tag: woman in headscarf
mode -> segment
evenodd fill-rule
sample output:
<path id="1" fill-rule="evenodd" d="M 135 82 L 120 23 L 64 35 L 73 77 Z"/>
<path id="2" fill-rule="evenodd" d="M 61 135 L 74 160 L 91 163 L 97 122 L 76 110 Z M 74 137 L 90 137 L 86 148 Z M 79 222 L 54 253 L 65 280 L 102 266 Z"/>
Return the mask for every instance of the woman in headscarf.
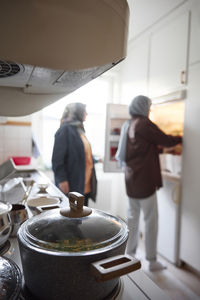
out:
<path id="1" fill-rule="evenodd" d="M 52 168 L 54 173 L 55 183 L 66 196 L 70 192 L 79 192 L 85 196 L 85 201 L 84 205 L 88 206 L 88 199 L 90 198 L 95 201 L 96 193 L 96 189 L 91 191 L 91 179 L 96 180 L 96 177 L 92 179 L 92 175 L 95 176 L 95 173 L 91 148 L 90 144 L 87 138 L 86 139 L 83 123 L 86 119 L 87 114 L 85 105 L 81 103 L 71 103 L 66 106 L 61 119 L 61 124 L 55 135 L 52 159 Z"/>
<path id="2" fill-rule="evenodd" d="M 149 116 L 151 101 L 147 96 L 139 95 L 133 99 L 129 107 L 129 112 L 131 119 L 124 123 L 122 128 L 118 150 L 116 154 L 116 158 L 125 169 L 125 176 L 126 190 L 128 197 L 128 213 L 127 215 L 129 231 L 129 237 L 126 250 L 129 255 L 135 255 L 138 244 L 140 211 L 142 210 L 144 215 L 145 229 L 145 246 L 146 258 L 149 262 L 149 271 L 162 270 L 164 267 L 161 263 L 157 261 L 157 244 L 158 222 L 157 197 L 156 192 L 162 185 L 162 180 L 159 159 L 159 146 L 166 147 L 172 147 L 182 142 L 182 138 L 178 136 L 167 135 L 156 126 L 149 118 Z"/>

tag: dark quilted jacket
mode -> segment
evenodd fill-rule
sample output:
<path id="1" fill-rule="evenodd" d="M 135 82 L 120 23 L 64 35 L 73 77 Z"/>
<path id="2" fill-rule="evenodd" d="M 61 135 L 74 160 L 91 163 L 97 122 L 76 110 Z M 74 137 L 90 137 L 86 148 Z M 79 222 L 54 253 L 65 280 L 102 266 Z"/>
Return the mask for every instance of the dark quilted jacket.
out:
<path id="1" fill-rule="evenodd" d="M 75 191 L 84 194 L 85 170 L 85 159 L 84 146 L 79 134 L 75 126 L 72 126 L 64 122 L 63 124 L 57 131 L 55 135 L 55 139 L 52 158 L 52 167 L 54 174 L 55 180 L 55 184 L 58 186 L 59 183 L 63 181 L 68 181 L 69 183 L 70 191 Z"/>

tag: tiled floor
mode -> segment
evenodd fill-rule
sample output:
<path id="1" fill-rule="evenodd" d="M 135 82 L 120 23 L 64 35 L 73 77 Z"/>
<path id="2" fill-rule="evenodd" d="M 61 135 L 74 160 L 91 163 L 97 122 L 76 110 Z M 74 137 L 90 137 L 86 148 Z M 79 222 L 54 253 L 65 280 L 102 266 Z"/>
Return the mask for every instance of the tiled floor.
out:
<path id="1" fill-rule="evenodd" d="M 178 268 L 160 256 L 158 256 L 158 260 L 164 263 L 167 267 L 167 269 L 161 271 L 151 272 L 148 269 L 148 264 L 144 257 L 144 250 L 142 242 L 141 242 L 138 249 L 137 254 L 138 258 L 141 260 L 142 268 L 145 272 L 156 284 L 158 286 L 162 289 L 169 295 L 172 300 L 200 300 L 200 277 L 194 273 L 184 267 Z"/>

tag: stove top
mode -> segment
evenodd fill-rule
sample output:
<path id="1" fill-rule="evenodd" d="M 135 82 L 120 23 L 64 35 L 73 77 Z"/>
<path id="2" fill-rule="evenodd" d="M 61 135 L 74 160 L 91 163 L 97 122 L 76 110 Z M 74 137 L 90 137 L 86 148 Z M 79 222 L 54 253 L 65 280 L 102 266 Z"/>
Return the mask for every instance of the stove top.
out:
<path id="1" fill-rule="evenodd" d="M 107 298 L 102 300 L 145 300 L 149 299 L 156 300 L 170 300 L 168 296 L 149 279 L 145 273 L 141 269 L 125 275 L 120 278 L 119 283 L 113 291 Z M 8 243 L 5 244 L 1 251 L 0 255 L 7 257 L 14 261 L 22 271 L 22 268 L 20 254 L 17 239 L 16 237 L 10 237 Z M 24 283 L 23 282 L 20 298 L 17 300 L 38 300 L 31 295 Z M 35 182 L 39 183 L 43 183 L 47 180 L 45 175 L 38 171 L 31 173 L 31 177 Z M 60 195 L 63 199 L 63 206 L 65 203 L 65 196 L 51 183 L 48 188 L 48 192 L 53 195 Z"/>

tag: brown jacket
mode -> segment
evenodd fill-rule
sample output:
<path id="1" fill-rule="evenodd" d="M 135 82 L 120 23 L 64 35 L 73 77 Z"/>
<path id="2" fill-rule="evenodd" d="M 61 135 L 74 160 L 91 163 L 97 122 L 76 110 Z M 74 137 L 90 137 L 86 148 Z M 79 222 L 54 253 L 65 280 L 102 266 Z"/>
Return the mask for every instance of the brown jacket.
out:
<path id="1" fill-rule="evenodd" d="M 151 196 L 156 190 L 162 186 L 161 169 L 160 171 L 159 155 L 158 146 L 169 147 L 175 146 L 177 144 L 182 142 L 182 137 L 167 135 L 162 131 L 152 122 L 146 117 L 137 115 L 132 118 L 128 132 L 127 148 L 126 153 L 126 159 L 125 178 L 127 194 L 129 197 L 136 198 L 145 198 Z"/>

